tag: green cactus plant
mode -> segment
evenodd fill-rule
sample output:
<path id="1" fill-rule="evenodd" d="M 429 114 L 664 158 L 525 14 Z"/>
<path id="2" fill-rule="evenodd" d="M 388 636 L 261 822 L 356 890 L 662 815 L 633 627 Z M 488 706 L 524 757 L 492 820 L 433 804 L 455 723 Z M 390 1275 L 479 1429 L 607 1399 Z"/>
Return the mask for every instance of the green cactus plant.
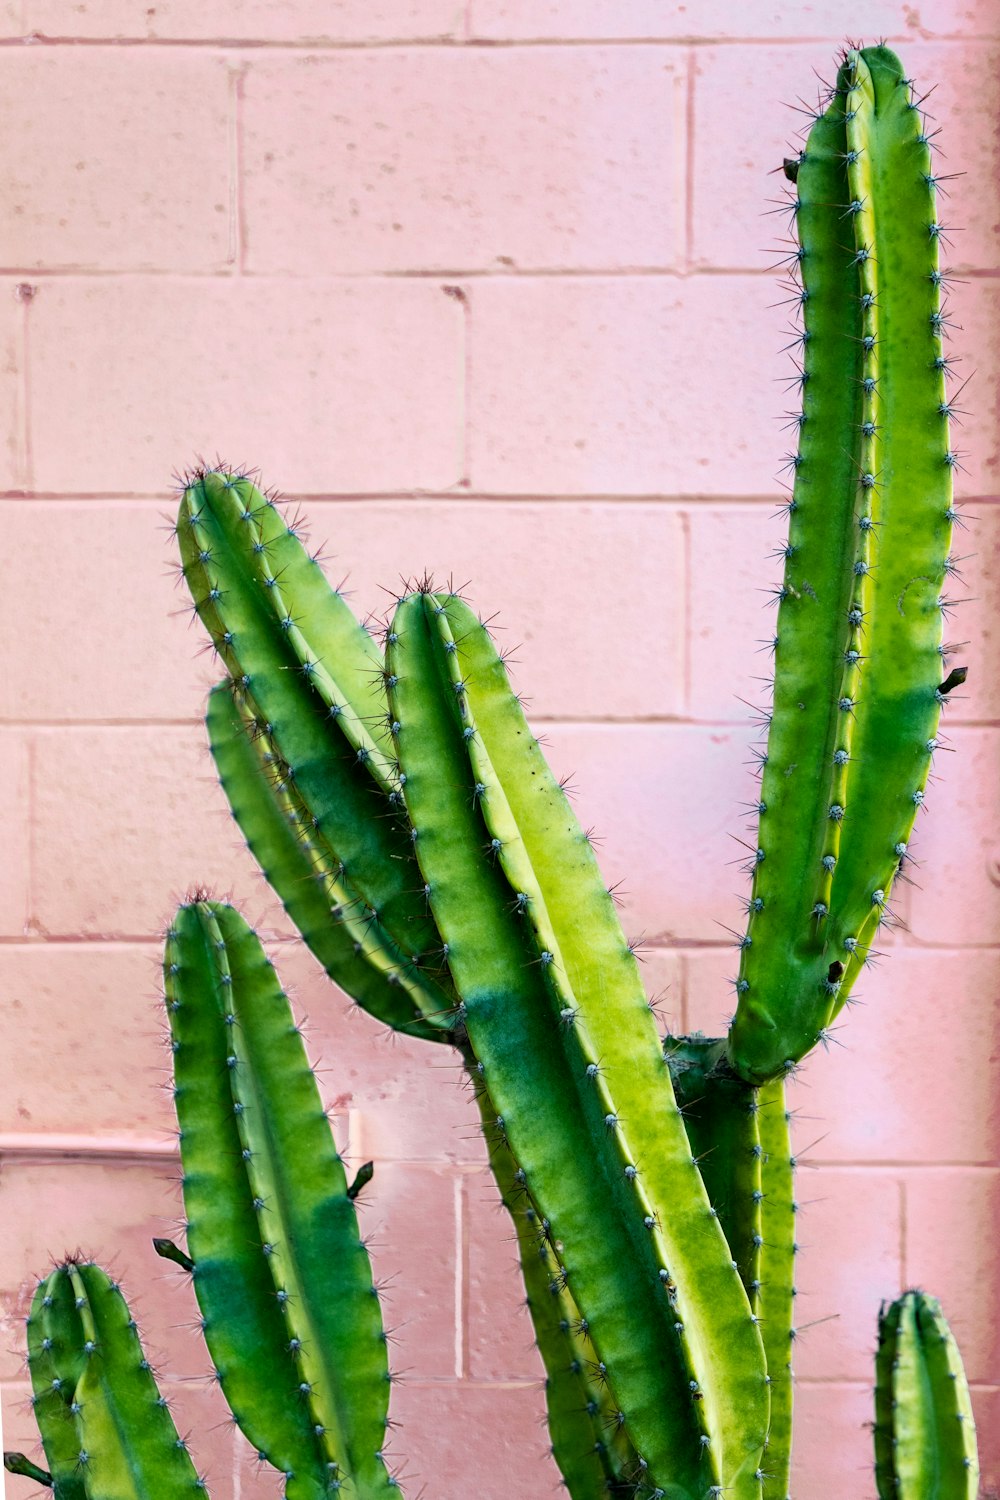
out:
<path id="1" fill-rule="evenodd" d="M 726 1038 L 662 1037 L 592 849 L 526 720 L 488 631 L 462 597 L 425 579 L 403 591 L 379 648 L 305 548 L 300 528 L 245 471 L 203 467 L 184 481 L 177 527 L 182 576 L 228 676 L 211 694 L 206 725 L 218 774 L 245 841 L 317 960 L 357 1004 L 400 1033 L 456 1047 L 472 1080 L 497 1185 L 514 1224 L 547 1390 L 552 1449 L 573 1500 L 787 1500 L 791 1457 L 796 1205 L 784 1079 L 829 1032 L 870 952 L 906 854 L 950 686 L 942 635 L 954 506 L 940 245 L 930 141 L 898 58 L 879 46 L 845 53 L 833 91 L 794 162 L 794 297 L 802 309 L 802 403 L 774 647 L 776 664 L 734 1020 Z M 162 1241 L 157 1250 L 191 1271 L 216 1375 L 235 1418 L 262 1457 L 285 1475 L 289 1500 L 340 1493 L 366 1500 L 396 1486 L 381 1457 L 389 1386 L 381 1321 L 343 1170 L 286 1000 L 256 938 L 232 909 L 198 896 L 184 906 L 168 934 L 165 969 L 184 1175 L 187 1251 Z M 909 1298 L 882 1321 L 876 1437 L 881 1494 L 970 1495 L 976 1440 L 957 1356 L 932 1303 Z M 50 1394 L 36 1407 L 53 1472 L 71 1459 L 64 1408 L 51 1454 Z M 925 1476 L 961 1458 L 963 1487 L 926 1488 Z M 66 1500 L 98 1500 L 85 1472 L 69 1464 Z"/>
<path id="2" fill-rule="evenodd" d="M 967 1382 L 957 1346 L 937 1300 L 915 1289 L 881 1310 L 879 1321 L 874 1423 L 875 1469 L 879 1500 L 977 1500 L 980 1479 L 975 1427 Z"/>

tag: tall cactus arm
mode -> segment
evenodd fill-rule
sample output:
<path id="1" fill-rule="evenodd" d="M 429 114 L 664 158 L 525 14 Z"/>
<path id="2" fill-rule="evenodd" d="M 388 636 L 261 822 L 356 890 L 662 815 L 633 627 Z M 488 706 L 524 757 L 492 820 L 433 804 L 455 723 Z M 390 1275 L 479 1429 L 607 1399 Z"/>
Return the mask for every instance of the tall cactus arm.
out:
<path id="1" fill-rule="evenodd" d="M 753 1083 L 783 1068 L 812 1046 L 825 1007 L 824 926 L 813 913 L 815 884 L 835 857 L 827 845 L 836 832 L 834 789 L 841 685 L 852 628 L 848 620 L 858 535 L 855 513 L 861 421 L 859 279 L 846 217 L 846 136 L 842 98 L 836 95 L 811 130 L 797 172 L 794 209 L 799 246 L 796 268 L 801 281 L 801 402 L 783 581 L 777 593 L 774 693 L 762 778 L 748 927 L 741 947 L 737 1014 L 730 1035 L 730 1057 L 737 1071 Z"/>
<path id="2" fill-rule="evenodd" d="M 604 1114 L 618 1119 L 616 1139 L 633 1176 L 639 1207 L 671 1278 L 693 1370 L 702 1390 L 707 1430 L 717 1447 L 719 1466 L 736 1494 L 744 1484 L 755 1494 L 757 1461 L 767 1427 L 768 1401 L 760 1336 L 740 1280 L 733 1272 L 732 1255 L 704 1189 L 670 1085 L 669 1072 L 634 957 L 589 843 L 528 725 L 489 633 L 461 599 L 436 595 L 438 631 L 453 690 L 463 703 L 471 770 L 482 791 L 477 803 L 513 895 L 521 900 L 565 1023 L 567 1045 L 579 1058 L 580 1076 L 590 1076 Z"/>
<path id="3" fill-rule="evenodd" d="M 168 940 L 166 966 L 168 1008 L 173 1032 L 188 1238 L 207 1342 L 233 1415 L 267 1460 L 289 1476 L 289 1495 L 309 1497 L 338 1493 L 366 1500 L 395 1488 L 381 1460 L 389 1385 L 381 1318 L 345 1177 L 295 1023 L 260 943 L 232 908 L 198 899 L 180 909 Z"/>
<path id="4" fill-rule="evenodd" d="M 228 683 L 221 683 L 210 694 L 206 722 L 212 756 L 233 815 L 252 853 L 311 951 L 333 981 L 377 1019 L 403 1034 L 430 1040 L 448 1040 L 454 1018 L 450 998 L 434 977 L 408 963 L 376 920 L 364 915 L 363 907 L 332 861 L 322 840 L 314 835 L 307 809 L 295 799 L 269 739 Z"/>
<path id="5" fill-rule="evenodd" d="M 843 841 L 830 899 L 829 946 L 845 964 L 868 950 L 907 847 L 925 789 L 943 700 L 942 594 L 947 585 L 953 514 L 953 464 L 942 338 L 945 321 L 941 300 L 940 236 L 930 147 L 922 118 L 898 59 L 885 47 L 850 54 L 847 62 L 848 170 L 851 198 L 862 205 L 854 220 L 864 298 L 865 360 L 876 387 L 864 391 L 866 436 L 862 464 L 873 549 L 872 569 L 862 594 L 864 660 L 847 776 Z"/>
<path id="6" fill-rule="evenodd" d="M 356 744 L 371 704 L 371 659 L 366 648 L 336 665 L 344 703 L 328 703 L 329 692 L 318 683 L 317 659 L 296 624 L 307 609 L 299 610 L 293 595 L 274 608 L 278 576 L 267 562 L 274 545 L 260 528 L 278 514 L 272 506 L 245 499 L 236 483 L 227 486 L 224 475 L 204 474 L 184 491 L 177 528 L 184 572 L 202 618 L 231 674 L 248 698 L 310 811 L 316 835 L 326 843 L 334 864 L 362 900 L 364 914 L 376 916 L 409 961 L 434 973 L 441 969 L 440 940 L 427 910 L 406 826 L 393 812 L 384 783 L 384 755 L 376 745 Z M 366 688 L 364 702 L 358 705 L 347 695 L 360 684 Z M 329 651 L 351 649 L 349 644 L 333 642 Z M 446 972 L 438 976 L 447 987 Z"/>
<path id="7" fill-rule="evenodd" d="M 466 749 L 471 733 L 448 669 L 442 606 L 433 595 L 415 594 L 400 603 L 387 642 L 390 701 L 417 853 L 460 994 L 469 1040 L 532 1198 L 562 1247 L 559 1259 L 636 1448 L 647 1465 L 648 1484 L 675 1500 L 702 1495 L 718 1482 L 717 1455 L 702 1429 L 704 1404 L 666 1288 L 668 1273 L 657 1258 L 651 1227 L 635 1209 L 634 1178 L 617 1149 L 617 1118 L 606 1113 L 584 1067 L 569 1065 L 565 1045 L 568 1032 L 519 902 L 507 884 L 477 803 L 477 783 Z"/>
<path id="8" fill-rule="evenodd" d="M 910 1291 L 880 1312 L 875 1395 L 875 1473 L 880 1500 L 975 1500 L 979 1487 L 979 1464 L 974 1421 L 967 1382 L 958 1349 L 937 1300 L 919 1291 Z"/>
<path id="9" fill-rule="evenodd" d="M 953 455 L 949 447 L 934 185 L 923 127 L 897 60 L 883 47 L 847 54 L 830 105 L 812 128 L 796 174 L 796 210 L 804 328 L 802 414 L 776 641 L 775 695 L 763 776 L 749 924 L 742 946 L 737 1013 L 729 1038 L 729 1057 L 739 1073 L 753 1083 L 777 1076 L 822 1040 L 846 999 L 879 922 L 921 801 L 941 703 L 941 587 L 948 565 Z"/>

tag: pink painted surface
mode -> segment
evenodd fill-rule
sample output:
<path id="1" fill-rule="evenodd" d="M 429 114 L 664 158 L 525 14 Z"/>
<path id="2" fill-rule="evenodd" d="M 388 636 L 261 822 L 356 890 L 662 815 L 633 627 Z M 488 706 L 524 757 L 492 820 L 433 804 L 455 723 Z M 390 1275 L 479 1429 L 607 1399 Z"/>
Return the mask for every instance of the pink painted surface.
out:
<path id="1" fill-rule="evenodd" d="M 191 1321 L 195 1304 L 147 1244 L 177 1213 L 156 995 L 157 937 L 177 897 L 195 880 L 232 894 L 271 930 L 353 1151 L 378 1163 L 363 1220 L 397 1331 L 393 1453 L 436 1500 L 547 1495 L 557 1479 L 545 1455 L 539 1370 L 509 1242 L 459 1076 L 418 1044 L 391 1042 L 333 992 L 291 934 L 234 835 L 197 723 L 212 672 L 168 575 L 169 472 L 204 452 L 262 464 L 267 478 L 302 499 L 363 614 L 385 605 L 379 587 L 428 565 L 461 578 L 521 645 L 518 675 L 560 770 L 574 771 L 583 822 L 598 825 L 608 877 L 625 880 L 627 925 L 652 941 L 647 973 L 671 1024 L 717 1029 L 729 1009 L 726 925 L 737 925 L 750 711 L 773 563 L 785 324 L 766 253 L 782 236 L 773 171 L 799 118 L 785 107 L 829 73 L 841 25 L 897 41 L 916 80 L 931 85 L 949 170 L 968 169 L 945 206 L 963 279 L 953 300 L 970 369 L 961 487 L 980 523 L 962 538 L 971 600 L 955 624 L 972 670 L 919 832 L 920 883 L 903 900 L 908 922 L 827 1056 L 812 1058 L 796 1091 L 803 1252 L 797 1500 L 867 1500 L 873 1318 L 880 1299 L 917 1280 L 942 1295 L 975 1383 L 988 1485 L 1000 1483 L 1000 1021 L 1000 590 L 999 9 L 989 0 L 870 0 L 850 15 L 839 1 L 634 0 L 0 0 L 0 194 L 5 230 L 0 285 L 0 492 L 8 566 L 0 596 L 0 1289 L 7 1442 L 30 1444 L 20 1326 L 34 1269 L 75 1246 L 115 1260 L 218 1500 L 277 1495 L 222 1416 Z"/>

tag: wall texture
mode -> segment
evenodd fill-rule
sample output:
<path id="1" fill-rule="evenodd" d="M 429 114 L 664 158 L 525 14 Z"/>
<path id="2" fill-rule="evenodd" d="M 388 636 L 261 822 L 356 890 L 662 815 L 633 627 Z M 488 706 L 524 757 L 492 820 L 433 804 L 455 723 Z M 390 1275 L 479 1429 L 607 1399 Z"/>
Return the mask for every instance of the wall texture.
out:
<path id="1" fill-rule="evenodd" d="M 954 234 L 956 347 L 968 357 L 961 488 L 977 518 L 956 549 L 972 556 L 957 625 L 972 670 L 920 829 L 918 883 L 903 893 L 904 927 L 827 1055 L 811 1060 L 796 1091 L 803 1227 L 797 1500 L 862 1500 L 873 1492 L 865 1431 L 878 1300 L 915 1281 L 944 1297 L 975 1383 L 990 1482 L 1000 1474 L 1000 1006 L 1000 607 L 998 490 L 1000 6 L 975 0 L 543 0 L 0 0 L 0 481 L 3 546 L 0 766 L 0 1344 L 8 1442 L 28 1441 L 20 1318 L 46 1257 L 80 1246 L 119 1267 L 217 1500 L 273 1496 L 206 1379 L 189 1290 L 148 1248 L 177 1210 L 157 1006 L 158 933 L 187 885 L 207 881 L 261 917 L 300 1005 L 351 1155 L 378 1163 L 364 1213 L 398 1341 L 394 1444 L 411 1497 L 533 1497 L 550 1493 L 538 1369 L 511 1249 L 484 1167 L 471 1104 L 441 1057 L 386 1037 L 331 990 L 289 934 L 229 824 L 197 721 L 214 671 L 170 575 L 170 472 L 201 454 L 251 462 L 305 507 L 363 613 L 382 610 L 397 578 L 428 566 L 457 577 L 522 647 L 518 680 L 600 833 L 608 877 L 626 881 L 628 928 L 649 938 L 648 976 L 672 1025 L 717 1028 L 727 1014 L 752 726 L 763 594 L 776 569 L 775 473 L 786 447 L 787 310 L 771 269 L 786 231 L 776 166 L 832 64 L 842 29 L 897 41 L 942 133 Z"/>

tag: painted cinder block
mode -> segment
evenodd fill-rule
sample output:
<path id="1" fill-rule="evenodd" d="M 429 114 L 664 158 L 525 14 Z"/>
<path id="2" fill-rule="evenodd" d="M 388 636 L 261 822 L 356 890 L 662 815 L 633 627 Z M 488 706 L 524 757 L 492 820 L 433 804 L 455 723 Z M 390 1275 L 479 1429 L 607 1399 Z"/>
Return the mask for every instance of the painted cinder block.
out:
<path id="1" fill-rule="evenodd" d="M 4 1044 L 0 1051 L 0 1132 L 43 1134 L 53 1132 L 100 1136 L 118 1133 L 168 1136 L 176 1124 L 166 1086 L 170 1077 L 169 1056 L 164 1044 L 158 944 L 33 943 L 0 945 L 0 984 L 4 1013 Z"/>
<path id="2" fill-rule="evenodd" d="M 870 1424 L 873 1419 L 872 1385 L 801 1381 L 795 1388 L 795 1433 L 791 1493 L 805 1497 L 821 1496 L 826 1500 L 874 1500 L 874 1462 Z M 873 1324 L 871 1343 L 874 1352 L 875 1332 Z"/>
<path id="3" fill-rule="evenodd" d="M 0 282 L 0 418 L 0 491 L 19 491 L 29 482 L 26 419 L 26 391 L 25 329 L 28 307 L 37 289 L 34 285 L 17 279 L 3 278 Z"/>
<path id="4" fill-rule="evenodd" d="M 97 1259 L 120 1280 L 136 1316 L 151 1359 L 163 1378 L 201 1378 L 212 1370 L 197 1324 L 197 1306 L 188 1276 L 156 1256 L 150 1243 L 154 1236 L 182 1237 L 178 1162 L 170 1157 L 130 1160 L 128 1156 L 82 1154 L 75 1157 L 38 1152 L 5 1155 L 0 1186 L 3 1231 L 0 1235 L 0 1300 L 6 1320 L 0 1368 L 3 1378 L 16 1378 L 25 1352 L 23 1325 L 38 1276 L 46 1273 L 54 1261 L 76 1253 Z"/>
<path id="5" fill-rule="evenodd" d="M 74 39 L 307 43 L 312 46 L 457 39 L 463 34 L 464 0 L 284 0 L 277 6 L 270 0 L 159 0 L 153 6 L 143 0 L 21 0 L 24 21 L 17 29 Z M 15 0 L 6 0 L 6 8 L 13 14 Z"/>
<path id="6" fill-rule="evenodd" d="M 0 171 L 0 192 L 7 207 L 4 264 L 26 269 L 96 271 L 148 269 L 209 272 L 224 269 L 232 254 L 230 158 L 231 82 L 225 59 L 204 50 L 147 49 L 140 53 L 96 48 L 5 49 L 0 59 L 0 131 L 8 145 Z"/>
<path id="7" fill-rule="evenodd" d="M 807 1155 L 817 1162 L 886 1164 L 987 1163 L 995 1162 L 999 1117 L 992 1061 L 1000 1045 L 1000 1025 L 993 1004 L 982 1001 L 997 994 L 1000 958 L 994 948 L 963 952 L 918 949 L 898 943 L 881 947 L 885 956 L 860 977 L 849 1003 L 834 1025 L 828 1047 L 816 1049 L 801 1063 L 789 1085 L 789 1106 L 795 1113 L 796 1148 L 812 1144 Z M 704 950 L 686 954 L 689 1026 L 720 1035 L 735 1004 L 730 980 L 738 968 L 735 951 Z M 962 1090 L 941 1091 L 941 1078 L 963 1078 Z M 947 1006 L 949 1025 L 941 1026 L 942 1004 Z M 931 1033 L 936 1039 L 932 1049 L 925 1042 Z"/>
<path id="8" fill-rule="evenodd" d="M 334 986 L 297 937 L 267 944 L 282 983 L 303 1026 L 309 1058 L 315 1067 L 325 1103 L 338 1114 L 350 1114 L 350 1159 L 355 1168 L 371 1157 L 377 1162 L 482 1163 L 485 1154 L 478 1128 L 478 1114 L 457 1053 L 449 1045 L 406 1038 L 376 1021 Z"/>
<path id="9" fill-rule="evenodd" d="M 506 1383 L 437 1383 L 428 1386 L 413 1380 L 397 1389 L 392 1413 L 401 1425 L 393 1434 L 388 1456 L 399 1460 L 408 1491 L 419 1493 L 422 1486 L 440 1500 L 465 1500 L 471 1494 L 494 1500 L 510 1495 L 545 1495 L 556 1492 L 561 1479 L 550 1456 L 544 1421 L 544 1396 L 540 1384 Z"/>
<path id="10" fill-rule="evenodd" d="M 695 606 L 690 619 L 690 684 L 689 713 L 698 720 L 744 722 L 758 718 L 757 708 L 768 708 L 774 660 L 770 644 L 775 636 L 777 605 L 769 590 L 780 583 L 782 561 L 772 555 L 783 545 L 787 531 L 787 517 L 776 514 L 775 503 L 719 507 L 693 506 L 685 514 L 690 550 L 690 590 Z M 773 448 L 776 470 L 781 449 L 780 435 L 775 428 Z"/>
<path id="11" fill-rule="evenodd" d="M 22 937 L 28 919 L 30 894 L 30 816 L 29 812 L 30 754 L 30 735 L 22 728 L 0 729 L 0 825 L 3 829 L 4 858 L 0 866 L 0 935 Z"/>
<path id="12" fill-rule="evenodd" d="M 621 918 L 627 937 L 651 942 L 716 941 L 723 933 L 718 922 L 727 918 L 719 899 L 720 886 L 740 890 L 743 879 L 732 865 L 743 853 L 732 837 L 738 830 L 739 803 L 747 800 L 755 784 L 746 763 L 749 758 L 745 736 L 739 731 L 684 725 L 551 725 L 545 727 L 543 744 L 556 775 L 570 775 L 575 788 L 574 809 L 584 829 L 592 826 L 599 840 L 597 852 L 606 882 L 620 887 Z"/>
<path id="13" fill-rule="evenodd" d="M 466 1225 L 468 1292 L 466 1302 L 465 1350 L 468 1375 L 477 1380 L 543 1380 L 545 1371 L 536 1345 L 521 1272 L 515 1230 L 489 1170 L 464 1176 L 463 1185 Z"/>
<path id="14" fill-rule="evenodd" d="M 502 278 L 480 280 L 471 286 L 471 473 L 473 489 L 505 494 L 706 495 L 774 494 L 775 456 L 760 443 L 786 404 L 775 381 L 786 372 L 772 310 L 776 290 L 769 278 L 745 276 L 679 278 L 646 277 Z"/>
<path id="15" fill-rule="evenodd" d="M 101 727 L 36 730 L 33 751 L 36 771 L 34 820 L 36 880 L 32 928 L 48 936 L 154 937 L 161 935 L 179 900 L 193 887 L 205 886 L 222 896 L 239 880 L 243 889 L 259 890 L 253 865 L 230 819 L 223 794 L 216 781 L 201 725 L 185 727 Z M 260 904 L 274 905 L 272 896 Z"/>
<path id="16" fill-rule="evenodd" d="M 920 886 L 911 892 L 910 919 L 913 935 L 918 941 L 943 945 L 995 944 L 1000 926 L 1000 852 L 996 832 L 997 780 L 995 772 L 1000 754 L 1000 732 L 994 728 L 957 727 L 949 730 L 947 712 L 942 727 L 943 750 L 936 753 L 925 812 L 918 819 L 911 847 L 915 859 L 921 862 L 916 871 Z"/>
<path id="17" fill-rule="evenodd" d="M 352 609 L 380 629 L 405 581 L 428 571 L 442 584 L 453 583 L 491 626 L 501 650 L 513 650 L 512 681 L 525 696 L 530 719 L 614 719 L 672 717 L 683 712 L 686 607 L 684 585 L 684 539 L 679 515 L 671 506 L 515 500 L 375 502 L 310 503 L 310 546 L 322 544 L 327 575 L 335 586 L 343 579 Z"/>
<path id="18" fill-rule="evenodd" d="M 244 81 L 243 214 L 246 227 L 246 264 L 252 272 L 306 274 L 343 272 L 600 269 L 634 266 L 665 268 L 678 264 L 683 234 L 682 166 L 686 69 L 682 55 L 649 48 L 475 49 L 425 47 L 387 51 L 353 49 L 324 55 L 294 53 L 250 63 Z"/>
<path id="19" fill-rule="evenodd" d="M 796 1263 L 796 1316 L 798 1329 L 793 1364 L 797 1376 L 803 1379 L 862 1381 L 870 1379 L 878 1309 L 883 1298 L 897 1296 L 901 1288 L 901 1194 L 898 1173 L 888 1170 L 810 1166 L 808 1149 L 798 1156 L 795 1193 L 799 1207 L 795 1235 L 801 1251 Z M 811 1141 L 804 1128 L 796 1131 L 796 1152 Z"/>
<path id="20" fill-rule="evenodd" d="M 626 40 L 706 40 L 836 38 L 841 37 L 845 13 L 837 0 L 766 0 L 736 8 L 730 0 L 665 0 L 472 0 L 471 37 L 498 40 L 561 40 L 603 38 Z M 996 12 L 989 0 L 934 0 L 921 4 L 918 12 L 905 0 L 868 0 L 864 18 L 868 36 L 911 41 L 914 35 L 998 34 Z"/>
<path id="21" fill-rule="evenodd" d="M 1 718 L 41 721 L 187 719 L 202 718 L 209 688 L 223 674 L 219 663 L 203 649 L 208 637 L 192 615 L 189 593 L 174 578 L 177 555 L 167 508 L 162 502 L 4 501 L 3 521 L 8 543 L 23 563 L 11 571 L 0 599 L 0 632 L 6 640 L 19 639 L 20 649 L 7 655 Z"/>
<path id="22" fill-rule="evenodd" d="M 287 490 L 318 493 L 365 493 L 447 488 L 461 478 L 463 307 L 436 282 L 371 279 L 308 281 L 141 277 L 90 279 L 68 277 L 46 282 L 31 304 L 32 424 L 37 489 L 62 494 L 165 494 L 173 473 L 202 457 L 261 467 Z M 127 336 L 141 327 L 142 339 Z"/>
<path id="23" fill-rule="evenodd" d="M 384 1325 L 389 1334 L 390 1369 L 410 1379 L 455 1379 L 461 1372 L 458 1368 L 458 1325 L 462 1310 L 462 1270 L 460 1264 L 459 1180 L 454 1168 L 412 1163 L 377 1162 L 373 1180 L 363 1188 L 357 1200 L 360 1229 L 371 1258 L 374 1282 L 380 1289 Z"/>
<path id="24" fill-rule="evenodd" d="M 1000 1366 L 1000 1328 L 993 1308 L 984 1298 L 984 1290 L 996 1284 L 998 1264 L 996 1225 L 1000 1214 L 1000 1172 L 993 1168 L 950 1167 L 911 1168 L 905 1175 L 906 1213 L 906 1274 L 909 1284 L 921 1286 L 939 1297 L 962 1352 L 969 1380 L 994 1383 Z"/>

